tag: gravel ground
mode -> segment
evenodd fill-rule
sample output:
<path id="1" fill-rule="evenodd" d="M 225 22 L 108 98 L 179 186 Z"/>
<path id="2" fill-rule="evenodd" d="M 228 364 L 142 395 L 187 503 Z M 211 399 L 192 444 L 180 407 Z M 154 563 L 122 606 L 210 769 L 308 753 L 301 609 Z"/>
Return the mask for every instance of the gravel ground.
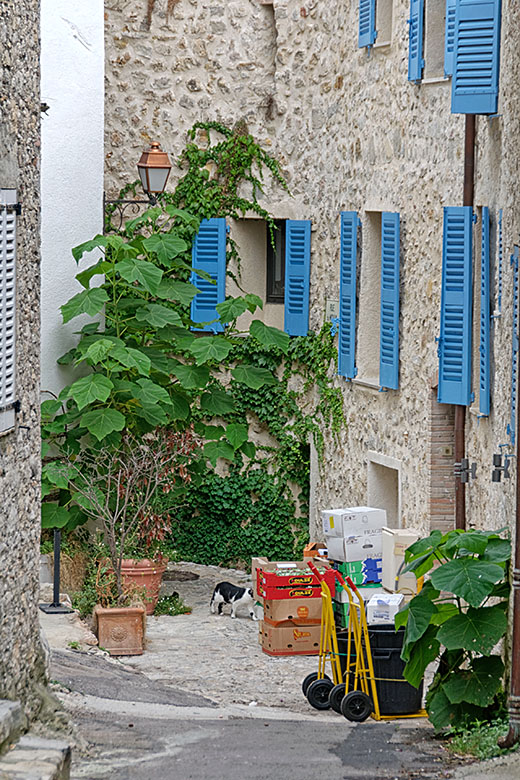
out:
<path id="1" fill-rule="evenodd" d="M 317 657 L 307 656 L 272 657 L 262 652 L 258 639 L 259 623 L 250 619 L 247 612 L 233 620 L 225 606 L 223 616 L 210 614 L 209 605 L 214 585 L 223 580 L 242 586 L 251 585 L 249 575 L 241 571 L 188 563 L 171 564 L 168 576 L 183 576 L 187 572 L 197 574 L 197 580 L 164 580 L 161 595 L 175 591 L 192 610 L 190 615 L 152 617 L 147 619 L 145 655 L 121 658 L 124 663 L 142 671 L 152 679 L 168 681 L 194 693 L 201 694 L 221 704 L 246 704 L 252 706 L 282 707 L 292 711 L 309 714 L 313 711 L 302 696 L 301 682 L 306 675 L 317 669 Z"/>

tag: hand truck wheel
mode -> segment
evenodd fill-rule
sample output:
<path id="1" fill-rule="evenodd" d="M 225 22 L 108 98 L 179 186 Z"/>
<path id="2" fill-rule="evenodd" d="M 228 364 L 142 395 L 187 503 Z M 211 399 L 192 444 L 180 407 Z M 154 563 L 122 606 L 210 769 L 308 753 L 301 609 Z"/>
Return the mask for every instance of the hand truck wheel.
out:
<path id="1" fill-rule="evenodd" d="M 341 712 L 347 720 L 358 722 L 362 722 L 366 720 L 373 710 L 372 701 L 368 695 L 361 691 L 350 691 L 343 699 L 341 703 Z"/>
<path id="2" fill-rule="evenodd" d="M 341 714 L 341 705 L 342 701 L 345 696 L 345 683 L 341 683 L 336 685 L 330 690 L 329 697 L 329 703 L 331 708 L 337 713 Z"/>
<path id="3" fill-rule="evenodd" d="M 318 672 L 312 672 L 305 677 L 302 683 L 302 689 L 304 696 L 307 696 L 307 691 L 311 683 L 318 679 Z M 330 680 L 329 676 L 325 674 L 324 679 Z"/>
<path id="4" fill-rule="evenodd" d="M 315 709 L 321 710 L 330 709 L 329 694 L 334 685 L 331 679 L 319 679 L 310 684 L 307 690 L 307 698 L 309 702 Z"/>

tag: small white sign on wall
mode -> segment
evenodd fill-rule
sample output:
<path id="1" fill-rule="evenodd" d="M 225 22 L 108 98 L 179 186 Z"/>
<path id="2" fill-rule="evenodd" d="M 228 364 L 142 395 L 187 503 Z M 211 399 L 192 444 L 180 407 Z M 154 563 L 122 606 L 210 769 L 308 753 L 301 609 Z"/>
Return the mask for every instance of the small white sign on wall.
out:
<path id="1" fill-rule="evenodd" d="M 326 321 L 330 322 L 333 319 L 339 317 L 339 300 L 330 299 L 326 299 Z"/>

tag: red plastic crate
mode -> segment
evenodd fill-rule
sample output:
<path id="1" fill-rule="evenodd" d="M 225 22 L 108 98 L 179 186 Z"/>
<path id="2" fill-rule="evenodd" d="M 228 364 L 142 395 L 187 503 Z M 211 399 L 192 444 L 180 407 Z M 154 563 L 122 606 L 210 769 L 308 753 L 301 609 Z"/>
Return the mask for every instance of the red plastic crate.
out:
<path id="1" fill-rule="evenodd" d="M 309 570 L 309 574 L 301 571 L 294 573 L 289 570 L 284 574 L 273 571 L 268 571 L 257 568 L 257 591 L 263 598 L 268 599 L 315 598 L 321 597 L 321 588 L 319 579 Z M 335 575 L 332 569 L 322 570 L 326 582 L 333 593 L 335 586 Z"/>

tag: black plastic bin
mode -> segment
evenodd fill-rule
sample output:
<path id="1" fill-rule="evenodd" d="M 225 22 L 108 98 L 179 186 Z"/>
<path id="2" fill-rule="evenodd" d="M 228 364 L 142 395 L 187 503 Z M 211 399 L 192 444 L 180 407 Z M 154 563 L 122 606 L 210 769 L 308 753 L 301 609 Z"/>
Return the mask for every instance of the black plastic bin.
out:
<path id="1" fill-rule="evenodd" d="M 397 631 L 392 624 L 375 624 L 368 627 L 380 713 L 384 715 L 405 715 L 414 713 L 421 709 L 423 692 L 423 682 L 417 689 L 410 685 L 403 677 L 405 662 L 400 658 L 404 634 L 404 626 Z M 341 668 L 344 675 L 346 664 L 346 656 L 348 631 L 342 631 L 337 633 Z M 355 668 L 355 653 L 352 657 L 351 669 Z M 348 689 L 353 689 L 351 684 Z"/>

